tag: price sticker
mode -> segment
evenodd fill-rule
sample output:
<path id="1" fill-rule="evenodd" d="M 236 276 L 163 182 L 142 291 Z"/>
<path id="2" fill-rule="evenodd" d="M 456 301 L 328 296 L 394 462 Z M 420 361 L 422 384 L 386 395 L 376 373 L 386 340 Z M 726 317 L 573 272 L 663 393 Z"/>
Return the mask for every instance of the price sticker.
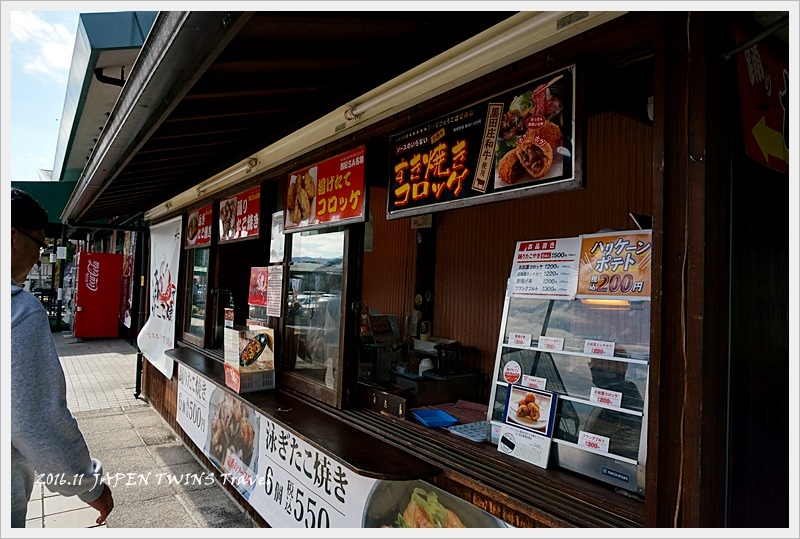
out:
<path id="1" fill-rule="evenodd" d="M 229 448 L 226 453 L 224 461 L 222 465 L 223 469 L 228 475 L 228 479 L 232 484 L 242 486 L 245 490 L 254 484 L 256 480 L 250 468 Z"/>
<path id="2" fill-rule="evenodd" d="M 595 387 L 592 386 L 589 400 L 592 402 L 614 407 L 621 407 L 622 394 L 623 393 Z"/>
<path id="3" fill-rule="evenodd" d="M 614 357 L 615 343 L 604 341 L 592 340 L 586 339 L 584 346 L 584 353 L 596 356 Z"/>
<path id="4" fill-rule="evenodd" d="M 509 335 L 509 344 L 511 345 L 525 347 L 530 347 L 531 341 L 531 334 L 511 333 Z"/>
<path id="5" fill-rule="evenodd" d="M 527 375 L 523 375 L 521 385 L 531 388 L 535 389 L 546 390 L 546 379 L 544 378 Z"/>
<path id="6" fill-rule="evenodd" d="M 579 434 L 578 445 L 596 451 L 604 453 L 608 453 L 609 449 L 609 438 L 580 430 Z"/>
<path id="7" fill-rule="evenodd" d="M 563 350 L 564 340 L 563 338 L 540 336 L 538 343 L 538 348 L 548 350 L 559 351 Z"/>

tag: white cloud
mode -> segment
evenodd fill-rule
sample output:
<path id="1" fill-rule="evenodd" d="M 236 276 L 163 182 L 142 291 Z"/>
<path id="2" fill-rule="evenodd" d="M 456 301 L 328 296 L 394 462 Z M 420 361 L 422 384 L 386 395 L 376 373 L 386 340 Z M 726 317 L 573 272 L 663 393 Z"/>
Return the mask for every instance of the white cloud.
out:
<path id="1" fill-rule="evenodd" d="M 61 24 L 52 24 L 44 20 L 35 13 L 28 11 L 11 11 L 10 18 L 12 54 L 21 64 L 23 71 L 27 73 L 41 73 L 63 83 L 66 80 L 71 63 L 74 44 L 74 33 Z"/>

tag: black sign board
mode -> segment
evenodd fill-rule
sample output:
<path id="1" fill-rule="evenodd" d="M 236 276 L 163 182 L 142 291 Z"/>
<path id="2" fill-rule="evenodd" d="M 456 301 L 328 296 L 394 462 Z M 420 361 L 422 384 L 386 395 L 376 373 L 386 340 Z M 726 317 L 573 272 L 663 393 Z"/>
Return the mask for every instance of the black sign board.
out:
<path id="1" fill-rule="evenodd" d="M 392 136 L 390 140 L 391 166 L 386 218 L 392 219 L 499 200 L 580 187 L 579 175 L 575 175 L 575 65 L 533 80 L 512 90 Z"/>

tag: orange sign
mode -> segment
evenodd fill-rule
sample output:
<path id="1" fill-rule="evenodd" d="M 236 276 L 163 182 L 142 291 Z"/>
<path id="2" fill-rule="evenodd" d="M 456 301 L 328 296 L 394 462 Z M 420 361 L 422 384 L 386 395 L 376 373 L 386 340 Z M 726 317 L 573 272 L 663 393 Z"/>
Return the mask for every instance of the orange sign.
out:
<path id="1" fill-rule="evenodd" d="M 649 300 L 651 293 L 651 231 L 625 231 L 585 235 L 581 236 L 580 263 L 576 298 L 640 300 Z"/>

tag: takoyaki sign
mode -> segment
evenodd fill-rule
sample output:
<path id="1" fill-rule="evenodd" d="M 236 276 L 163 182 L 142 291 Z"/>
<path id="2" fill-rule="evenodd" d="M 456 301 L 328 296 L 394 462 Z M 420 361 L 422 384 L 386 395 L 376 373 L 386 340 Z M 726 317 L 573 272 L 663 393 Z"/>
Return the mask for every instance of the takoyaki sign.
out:
<path id="1" fill-rule="evenodd" d="M 242 239 L 258 238 L 260 230 L 259 224 L 260 216 L 260 187 L 256 187 L 226 199 L 220 200 L 219 213 L 219 241 L 224 242 Z"/>
<path id="2" fill-rule="evenodd" d="M 575 69 L 574 65 L 535 80 L 485 101 L 441 117 L 390 137 L 391 165 L 387 210 L 388 219 L 420 214 L 456 206 L 465 206 L 528 195 L 574 188 L 580 185 L 575 165 Z"/>

